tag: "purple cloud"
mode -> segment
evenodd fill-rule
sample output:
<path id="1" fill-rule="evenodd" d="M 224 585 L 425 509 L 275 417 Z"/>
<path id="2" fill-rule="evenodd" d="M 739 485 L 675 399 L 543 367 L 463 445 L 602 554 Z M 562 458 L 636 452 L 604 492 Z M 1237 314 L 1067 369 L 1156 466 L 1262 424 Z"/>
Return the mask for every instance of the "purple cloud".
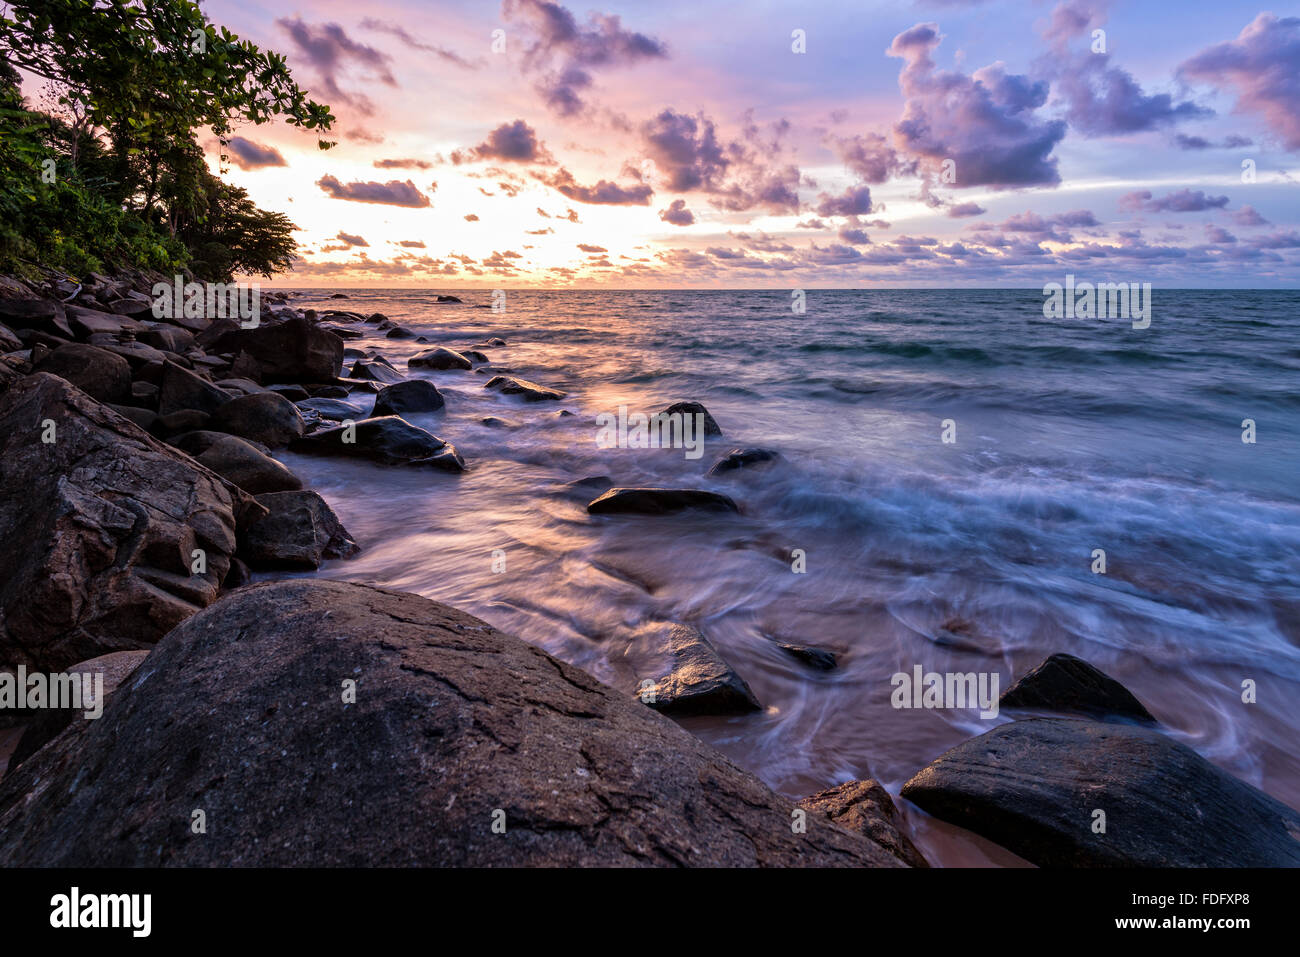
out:
<path id="1" fill-rule="evenodd" d="M 385 183 L 356 181 L 345 184 L 332 175 L 326 175 L 317 181 L 316 185 L 334 199 L 365 203 L 389 205 L 412 208 L 422 208 L 431 206 L 429 198 L 419 191 L 412 181 L 408 180 L 404 182 L 395 180 Z"/>
<path id="2" fill-rule="evenodd" d="M 686 206 L 685 200 L 677 199 L 672 202 L 667 209 L 660 211 L 659 216 L 661 220 L 677 226 L 691 226 L 695 221 L 694 215 Z"/>
<path id="3" fill-rule="evenodd" d="M 279 151 L 272 147 L 260 145 L 240 136 L 233 136 L 225 145 L 225 151 L 235 165 L 244 170 L 252 170 L 269 167 L 280 167 L 287 166 L 287 162 Z"/>
<path id="4" fill-rule="evenodd" d="M 1118 202 L 1119 208 L 1128 211 L 1157 212 L 1198 212 L 1225 207 L 1229 201 L 1227 196 L 1212 197 L 1202 191 L 1185 188 L 1155 200 L 1150 190 L 1144 190 L 1131 192 L 1121 197 Z"/>
<path id="5" fill-rule="evenodd" d="M 1212 46 L 1184 62 L 1178 70 L 1182 76 L 1220 88 L 1230 87 L 1237 93 L 1237 110 L 1259 114 L 1289 150 L 1300 150 L 1300 18 L 1292 17 L 1281 19 L 1270 13 L 1260 13 L 1234 40 Z"/>

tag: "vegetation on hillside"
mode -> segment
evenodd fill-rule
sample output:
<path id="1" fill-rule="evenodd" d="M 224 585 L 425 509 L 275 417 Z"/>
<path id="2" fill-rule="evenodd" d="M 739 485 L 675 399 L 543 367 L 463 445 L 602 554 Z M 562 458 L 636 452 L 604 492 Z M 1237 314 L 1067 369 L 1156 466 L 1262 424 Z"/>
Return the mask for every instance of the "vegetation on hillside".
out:
<path id="1" fill-rule="evenodd" d="M 296 248 L 287 216 L 259 209 L 243 191 L 209 172 L 198 138 L 215 136 L 224 146 L 236 123 L 264 124 L 279 119 L 323 136 L 334 123 L 328 107 L 310 100 L 294 81 L 282 55 L 264 51 L 211 23 L 192 0 L 16 0 L 0 7 L 0 228 L 0 272 L 28 274 L 41 265 L 80 275 L 92 270 L 136 267 L 171 272 L 186 267 L 202 279 L 225 279 L 242 272 L 268 276 L 288 268 Z M 22 73 L 46 82 L 44 102 L 38 107 L 26 101 L 20 90 Z"/>

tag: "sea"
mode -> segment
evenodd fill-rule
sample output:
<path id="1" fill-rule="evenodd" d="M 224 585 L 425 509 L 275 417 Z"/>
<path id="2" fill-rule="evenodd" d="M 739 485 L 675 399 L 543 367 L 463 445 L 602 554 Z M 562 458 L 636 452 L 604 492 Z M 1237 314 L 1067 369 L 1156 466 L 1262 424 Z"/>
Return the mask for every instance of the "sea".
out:
<path id="1" fill-rule="evenodd" d="M 406 418 L 457 446 L 470 467 L 462 475 L 287 453 L 279 456 L 330 503 L 363 550 L 355 559 L 328 562 L 318 574 L 411 591 L 465 610 L 632 694 L 638 683 L 624 660 L 631 634 L 653 621 L 696 626 L 754 691 L 764 710 L 746 716 L 684 718 L 682 725 L 792 799 L 850 779 L 874 777 L 895 795 L 910 776 L 952 746 L 1023 714 L 980 715 L 980 707 L 896 708 L 894 675 L 923 672 L 997 675 L 1002 691 L 1053 652 L 1082 657 L 1129 687 L 1177 741 L 1295 808 L 1300 795 L 1300 291 L 1153 289 L 1149 327 L 1121 318 L 1047 319 L 1041 289 L 890 289 L 749 291 L 355 290 L 293 289 L 294 307 L 380 313 L 428 341 L 394 339 L 366 324 L 347 346 L 434 382 L 447 398 L 445 410 Z M 732 496 L 740 514 L 696 510 L 667 516 L 591 516 L 569 482 L 602 475 L 618 486 L 699 487 Z M 657 412 L 678 401 L 702 402 L 723 430 L 692 457 L 684 448 L 608 448 L 600 439 L 602 416 Z M 483 349 L 493 367 L 567 393 L 560 402 L 528 402 L 484 388 L 487 374 L 407 369 L 407 358 L 433 345 Z M 899 801 L 912 837 L 936 865 L 1023 865 L 1016 856 Z M 708 469 L 733 448 L 776 451 L 772 463 L 711 476 Z M 819 671 L 781 648 L 783 641 L 833 652 L 837 667 Z"/>

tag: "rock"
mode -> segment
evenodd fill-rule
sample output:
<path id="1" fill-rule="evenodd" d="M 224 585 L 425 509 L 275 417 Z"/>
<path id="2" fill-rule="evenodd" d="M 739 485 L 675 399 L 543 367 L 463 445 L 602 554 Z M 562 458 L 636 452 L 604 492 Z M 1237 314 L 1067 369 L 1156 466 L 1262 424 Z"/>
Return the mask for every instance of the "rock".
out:
<path id="1" fill-rule="evenodd" d="M 195 410 L 211 415 L 232 399 L 231 395 L 195 373 L 169 360 L 164 363 L 160 387 L 158 412 L 163 416 L 182 410 Z"/>
<path id="2" fill-rule="evenodd" d="M 327 384 L 325 385 L 310 385 L 306 389 L 312 398 L 323 398 L 346 399 L 351 395 L 347 387 L 335 384 Z"/>
<path id="3" fill-rule="evenodd" d="M 420 352 L 408 360 L 408 368 L 428 368 L 438 370 L 461 369 L 469 369 L 473 367 L 470 360 L 460 353 L 443 347 L 438 347 Z"/>
<path id="4" fill-rule="evenodd" d="M 158 417 L 156 413 L 148 409 L 129 406 L 106 404 L 108 408 L 131 421 L 138 426 L 146 431 L 150 431 Z"/>
<path id="5" fill-rule="evenodd" d="M 139 320 L 146 320 L 152 317 L 152 303 L 133 298 L 118 298 L 110 300 L 107 304 L 109 311 L 115 314 L 129 317 Z"/>
<path id="6" fill-rule="evenodd" d="M 462 612 L 416 596 L 320 579 L 246 585 L 167 636 L 129 683 L 118 688 L 101 720 L 77 722 L 0 783 L 0 866 L 424 866 L 901 866 L 901 861 L 873 842 L 810 814 L 805 834 L 792 833 L 793 805 L 690 734 L 569 665 Z M 199 806 L 219 836 L 191 839 L 189 821 Z M 357 680 L 356 703 L 341 703 L 340 682 Z M 505 833 L 492 833 L 496 809 L 504 811 Z"/>
<path id="7" fill-rule="evenodd" d="M 0 496 L 0 539 L 18 546 L 0 550 L 0 661 L 53 671 L 108 652 L 146 648 L 183 619 L 215 599 L 236 544 L 236 523 L 260 512 L 260 506 L 236 488 L 57 377 L 37 372 L 10 387 L 0 400 L 0 487 L 23 494 Z M 193 549 L 203 549 L 206 570 L 192 574 Z M 43 443 L 41 422 L 54 421 L 55 442 Z"/>
<path id="8" fill-rule="evenodd" d="M 763 464 L 768 464 L 780 458 L 779 453 L 769 450 L 758 448 L 747 448 L 745 449 L 734 449 L 712 466 L 708 471 L 708 475 L 723 475 L 735 470 Z M 708 433 L 706 420 L 706 435 Z"/>
<path id="9" fill-rule="evenodd" d="M 327 298 L 334 299 L 346 299 L 350 297 L 345 294 L 341 293 L 334 293 Z"/>
<path id="10" fill-rule="evenodd" d="M 190 433 L 206 437 L 205 447 L 194 459 L 252 495 L 274 492 L 298 490 L 302 488 L 302 481 L 284 465 L 243 439 L 227 434 L 215 432 Z"/>
<path id="11" fill-rule="evenodd" d="M 200 330 L 195 335 L 195 346 L 200 349 L 207 350 L 228 334 L 241 332 L 242 327 L 235 319 L 221 318 L 208 323 L 205 319 Z M 237 354 L 240 350 L 236 347 L 228 350 L 232 355 Z"/>
<path id="12" fill-rule="evenodd" d="M 187 330 L 168 325 L 159 324 L 137 333 L 137 340 L 161 351 L 182 354 L 195 346 L 195 335 Z"/>
<path id="13" fill-rule="evenodd" d="M 473 361 L 480 362 L 488 362 L 489 360 L 487 356 L 479 350 L 464 350 L 461 354 L 465 357 Z"/>
<path id="14" fill-rule="evenodd" d="M 271 393 L 271 390 L 264 388 L 254 381 L 244 378 L 232 378 L 218 380 L 215 385 L 235 397 L 266 393 Z"/>
<path id="15" fill-rule="evenodd" d="M 486 416 L 479 420 L 482 425 L 492 428 L 511 428 L 516 427 L 519 423 L 494 416 Z"/>
<path id="16" fill-rule="evenodd" d="M 14 334 L 13 330 L 0 323 L 0 352 L 13 352 L 22 350 L 25 346 L 20 339 Z"/>
<path id="17" fill-rule="evenodd" d="M 9 761 L 9 768 L 15 767 L 35 753 L 75 719 L 99 720 L 86 715 L 101 712 L 103 704 L 112 694 L 138 667 L 148 655 L 149 651 L 139 650 L 109 653 L 68 667 L 66 673 L 72 675 L 91 675 L 89 684 L 79 676 L 83 696 L 80 709 L 66 709 L 44 708 L 34 713 Z"/>
<path id="18" fill-rule="evenodd" d="M 440 303 L 462 303 L 461 299 L 454 295 L 443 295 L 441 294 L 436 297 L 436 301 Z"/>
<path id="19" fill-rule="evenodd" d="M 656 679 L 648 673 L 634 692 L 635 699 L 662 713 L 677 716 L 708 714 L 740 714 L 761 710 L 761 706 L 748 686 L 698 630 L 681 624 L 671 624 L 655 629 L 648 649 L 643 645 L 633 656 L 641 658 L 654 657 L 667 660 L 668 673 Z"/>
<path id="20" fill-rule="evenodd" d="M 209 348 L 210 352 L 236 354 L 245 351 L 260 364 L 264 381 L 305 383 L 329 381 L 341 375 L 344 343 L 339 337 L 319 328 L 304 318 L 296 316 L 286 321 L 273 325 L 263 325 L 253 329 L 237 329 L 223 333 Z"/>
<path id="21" fill-rule="evenodd" d="M 739 513 L 739 508 L 732 498 L 711 491 L 690 489 L 644 488 L 612 488 L 588 504 L 587 511 L 591 514 L 618 514 L 622 513 L 661 514 L 692 508 L 733 511 Z"/>
<path id="22" fill-rule="evenodd" d="M 269 391 L 275 392 L 295 403 L 306 400 L 310 397 L 310 393 L 300 384 L 278 384 L 268 386 Z"/>
<path id="23" fill-rule="evenodd" d="M 511 376 L 495 375 L 483 387 L 509 395 L 518 395 L 530 402 L 541 401 L 557 401 L 565 397 L 566 393 L 545 387 L 524 379 Z"/>
<path id="24" fill-rule="evenodd" d="M 394 415 L 359 420 L 351 426 L 341 426 L 310 433 L 291 443 L 291 450 L 319 454 L 338 454 L 360 457 L 386 464 L 424 466 L 459 472 L 465 469 L 464 460 L 452 445 Z M 345 441 L 350 431 L 353 441 Z"/>
<path id="25" fill-rule="evenodd" d="M 504 347 L 508 344 L 503 338 L 497 337 L 493 337 L 484 342 L 487 347 Z"/>
<path id="26" fill-rule="evenodd" d="M 220 406 L 212 416 L 208 429 L 225 432 L 258 442 L 272 449 L 286 446 L 294 439 L 302 436 L 305 430 L 304 421 L 294 404 L 284 397 L 273 392 L 260 392 L 233 399 Z"/>
<path id="27" fill-rule="evenodd" d="M 124 358 L 95 346 L 75 343 L 60 346 L 35 365 L 34 371 L 49 373 L 63 378 L 92 398 L 104 402 L 120 403 L 131 396 L 131 367 Z"/>
<path id="28" fill-rule="evenodd" d="M 354 362 L 349 376 L 354 379 L 360 379 L 389 384 L 397 383 L 404 381 L 402 375 L 386 361 L 359 359 Z"/>
<path id="29" fill-rule="evenodd" d="M 165 353 L 141 342 L 133 341 L 120 342 L 105 334 L 96 334 L 89 337 L 89 343 L 121 357 L 127 361 L 135 373 L 152 363 L 165 361 L 169 356 Z"/>
<path id="30" fill-rule="evenodd" d="M 360 550 L 325 500 L 316 491 L 302 490 L 257 495 L 257 501 L 269 511 L 267 515 L 252 523 L 241 532 L 239 554 L 254 569 L 317 569 L 324 559 L 349 558 Z"/>
<path id="31" fill-rule="evenodd" d="M 372 413 L 376 417 L 394 414 L 399 415 L 404 412 L 431 412 L 444 408 L 445 401 L 442 395 L 433 383 L 420 379 L 414 379 L 387 386 L 377 394 Z"/>
<path id="32" fill-rule="evenodd" d="M 164 439 L 186 433 L 204 430 L 212 416 L 197 410 L 183 409 L 168 414 L 157 416 L 149 428 L 151 434 Z"/>
<path id="33" fill-rule="evenodd" d="M 1156 720 L 1142 704 L 1121 684 L 1082 659 L 1059 652 L 1049 657 L 1019 680 L 1000 697 L 999 705 L 1003 708 L 1030 708 L 1100 718 L 1114 717 L 1152 723 Z"/>
<path id="34" fill-rule="evenodd" d="M 600 495 L 613 487 L 613 480 L 607 476 L 588 476 L 583 478 L 566 483 L 563 487 L 566 492 L 572 494 L 576 497 L 582 497 L 590 499 L 590 495 Z"/>
<path id="35" fill-rule="evenodd" d="M 417 334 L 407 328 L 399 326 L 395 326 L 387 332 L 386 338 L 407 340 L 408 339 L 415 339 Z"/>
<path id="36" fill-rule="evenodd" d="M 1041 867 L 1111 866 L 1116 867 L 1300 867 L 1300 814 L 1206 761 L 1193 750 L 1146 726 L 1051 718 L 1019 721 L 1001 726 L 949 750 L 907 782 L 901 795 L 936 817 L 980 834 Z M 1093 833 L 1093 811 L 1107 812 L 1106 833 Z"/>
<path id="37" fill-rule="evenodd" d="M 366 414 L 362 408 L 354 403 L 339 399 L 313 398 L 297 403 L 299 409 L 311 411 L 324 418 L 336 421 L 341 421 L 349 419 L 354 421 L 366 418 Z"/>
<path id="38" fill-rule="evenodd" d="M 143 324 L 126 316 L 73 305 L 65 307 L 69 324 L 75 334 L 82 338 L 97 334 L 106 334 L 117 336 L 124 332 L 135 334 L 144 330 Z"/>
<path id="39" fill-rule="evenodd" d="M 40 299 L 5 299 L 0 299 L 0 319 L 15 330 L 28 328 L 52 334 L 66 340 L 72 340 L 74 335 L 67 321 L 65 309 L 61 303 L 52 300 Z"/>
<path id="40" fill-rule="evenodd" d="M 720 428 L 705 406 L 698 402 L 689 401 L 675 403 L 669 406 L 657 415 L 661 416 L 678 414 L 687 415 L 703 415 L 704 435 L 720 436 L 723 434 Z"/>
<path id="41" fill-rule="evenodd" d="M 906 827 L 902 817 L 887 791 L 876 781 L 868 779 L 846 782 L 800 800 L 797 805 L 813 814 L 821 815 L 835 823 L 880 845 L 913 868 L 927 868 L 929 864 L 905 833 Z"/>
<path id="42" fill-rule="evenodd" d="M 812 668 L 824 671 L 834 670 L 838 664 L 836 655 L 829 651 L 787 641 L 777 640 L 778 646 L 788 654 Z"/>

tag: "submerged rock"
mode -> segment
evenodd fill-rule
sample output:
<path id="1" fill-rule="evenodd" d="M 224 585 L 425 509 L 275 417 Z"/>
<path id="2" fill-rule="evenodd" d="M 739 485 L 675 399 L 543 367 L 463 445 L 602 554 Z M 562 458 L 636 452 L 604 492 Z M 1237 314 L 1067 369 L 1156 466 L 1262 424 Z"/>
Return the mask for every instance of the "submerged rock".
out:
<path id="1" fill-rule="evenodd" d="M 812 668 L 824 671 L 834 670 L 838 663 L 836 655 L 829 651 L 783 640 L 775 641 L 783 651 Z"/>
<path id="2" fill-rule="evenodd" d="M 1151 723 L 1156 720 L 1140 702 L 1121 684 L 1087 662 L 1072 655 L 1058 653 L 1049 657 L 1019 680 L 1001 696 L 999 703 L 1001 708 L 1030 708 L 1085 715 L 1098 718 L 1115 717 Z"/>
<path id="3" fill-rule="evenodd" d="M 463 471 L 466 464 L 453 445 L 395 415 L 360 420 L 349 426 L 342 426 L 313 432 L 293 442 L 290 447 L 296 451 L 320 454 L 338 454 L 360 457 L 387 464 L 429 466 L 449 471 Z"/>
<path id="4" fill-rule="evenodd" d="M 739 469 L 768 464 L 781 458 L 778 452 L 760 448 L 747 448 L 745 449 L 734 449 L 712 466 L 708 471 L 709 475 L 723 475 Z"/>
<path id="5" fill-rule="evenodd" d="M 1119 867 L 1300 867 L 1300 813 L 1216 767 L 1189 748 L 1148 727 L 1080 719 L 1027 719 L 1004 725 L 950 749 L 906 783 L 901 795 L 936 817 L 978 833 L 1042 867 L 1110 866 Z M 1096 810 L 1106 813 L 1105 833 L 1093 832 Z"/>
<path id="6" fill-rule="evenodd" d="M 541 401 L 557 401 L 565 397 L 566 393 L 546 387 L 521 378 L 503 375 L 494 375 L 483 387 L 509 395 L 517 395 L 530 402 Z"/>
<path id="7" fill-rule="evenodd" d="M 236 547 L 236 522 L 261 512 L 251 497 L 57 377 L 38 372 L 12 385 L 0 399 L 0 487 L 15 493 L 0 496 L 0 538 L 12 545 L 0 551 L 0 661 L 53 671 L 108 652 L 146 648 L 179 622 L 215 599 Z M 195 549 L 203 551 L 202 571 L 195 571 Z"/>
<path id="8" fill-rule="evenodd" d="M 761 710 L 760 704 L 747 684 L 697 629 L 679 624 L 671 624 L 655 629 L 649 642 L 642 638 L 632 655 L 645 661 L 666 660 L 669 671 L 661 676 L 647 675 L 640 680 L 634 696 L 655 710 L 674 716 L 740 714 Z"/>
<path id="9" fill-rule="evenodd" d="M 648 514 L 664 514 L 686 509 L 706 509 L 739 512 L 739 508 L 734 500 L 724 495 L 706 490 L 657 488 L 620 488 L 610 489 L 587 505 L 587 511 L 592 514 L 614 514 L 625 513 Z"/>
<path id="10" fill-rule="evenodd" d="M 297 580 L 246 585 L 174 631 L 114 695 L 101 720 L 76 722 L 0 783 L 0 866 L 902 866 L 898 858 L 875 842 L 809 814 L 806 833 L 792 833 L 793 805 L 681 728 L 565 663 L 462 612 L 416 596 L 342 582 Z M 205 811 L 209 835 L 191 835 L 189 825 L 196 807 Z"/>
<path id="11" fill-rule="evenodd" d="M 240 534 L 239 556 L 255 569 L 282 569 L 315 570 L 326 559 L 349 558 L 360 550 L 325 500 L 314 490 L 268 493 L 257 496 L 258 503 L 267 509 L 267 515 L 249 524 Z"/>
<path id="12" fill-rule="evenodd" d="M 930 864 L 907 836 L 902 817 L 887 791 L 876 781 L 868 779 L 846 782 L 800 800 L 797 805 L 811 813 L 820 814 L 838 825 L 863 836 L 888 849 L 897 857 L 913 867 L 924 868 Z"/>
<path id="13" fill-rule="evenodd" d="M 723 434 L 719 426 L 702 403 L 691 401 L 674 403 L 663 410 L 657 415 L 703 415 L 704 435 L 720 436 Z"/>

